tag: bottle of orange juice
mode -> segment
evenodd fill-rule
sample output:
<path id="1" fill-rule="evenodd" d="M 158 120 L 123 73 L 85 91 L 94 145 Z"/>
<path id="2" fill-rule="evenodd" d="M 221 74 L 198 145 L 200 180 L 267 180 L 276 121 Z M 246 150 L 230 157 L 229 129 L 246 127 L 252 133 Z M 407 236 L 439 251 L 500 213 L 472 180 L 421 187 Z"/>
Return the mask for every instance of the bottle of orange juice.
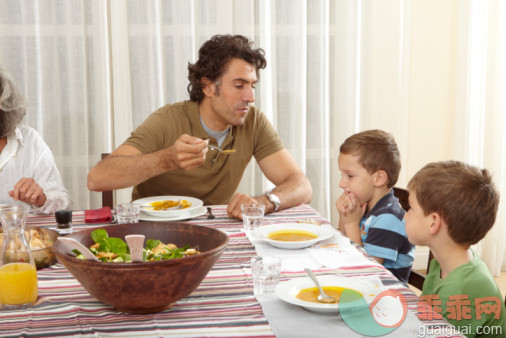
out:
<path id="1" fill-rule="evenodd" d="M 0 206 L 0 219 L 4 233 L 4 237 L 2 245 L 0 264 L 0 304 L 7 307 L 16 307 L 34 303 L 37 299 L 38 293 L 36 266 L 26 239 L 24 230 L 29 208 L 23 205 L 17 205 L 13 206 Z"/>

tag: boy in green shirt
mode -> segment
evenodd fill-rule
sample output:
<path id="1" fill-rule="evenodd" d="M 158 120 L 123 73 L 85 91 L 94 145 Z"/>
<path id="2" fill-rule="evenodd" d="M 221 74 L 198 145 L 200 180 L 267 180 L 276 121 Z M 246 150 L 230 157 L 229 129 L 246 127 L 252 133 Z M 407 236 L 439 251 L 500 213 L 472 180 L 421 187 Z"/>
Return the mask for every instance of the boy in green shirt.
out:
<path id="1" fill-rule="evenodd" d="M 429 163 L 413 176 L 408 184 L 410 209 L 405 216 L 408 239 L 414 244 L 428 246 L 436 258 L 431 263 L 422 291 L 421 300 L 432 306 L 432 310 L 441 315 L 468 337 L 506 337 L 506 312 L 501 294 L 485 264 L 470 247 L 480 241 L 494 224 L 499 202 L 499 194 L 488 171 L 455 161 Z"/>

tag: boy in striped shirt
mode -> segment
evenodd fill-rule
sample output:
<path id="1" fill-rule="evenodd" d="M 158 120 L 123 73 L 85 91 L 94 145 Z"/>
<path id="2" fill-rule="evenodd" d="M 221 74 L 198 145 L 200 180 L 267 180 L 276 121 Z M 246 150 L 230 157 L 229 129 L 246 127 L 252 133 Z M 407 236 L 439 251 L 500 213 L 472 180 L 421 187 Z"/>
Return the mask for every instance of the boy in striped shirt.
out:
<path id="1" fill-rule="evenodd" d="M 366 252 L 394 274 L 400 281 L 407 283 L 414 258 L 414 245 L 409 242 L 406 233 L 404 219 L 405 212 L 394 195 L 392 189 L 397 181 L 401 166 L 399 152 L 395 140 L 390 134 L 380 130 L 369 130 L 352 135 L 341 145 L 338 159 L 339 169 L 342 175 L 339 186 L 345 191 L 336 202 L 336 207 L 339 213 L 339 230 L 356 243 L 362 246 Z"/>

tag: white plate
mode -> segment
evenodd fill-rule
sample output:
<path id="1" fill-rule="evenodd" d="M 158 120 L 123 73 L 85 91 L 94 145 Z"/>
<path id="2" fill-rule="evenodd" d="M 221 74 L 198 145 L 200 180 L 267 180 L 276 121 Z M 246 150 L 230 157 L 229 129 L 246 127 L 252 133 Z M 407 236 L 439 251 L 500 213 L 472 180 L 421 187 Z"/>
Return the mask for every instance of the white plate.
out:
<path id="1" fill-rule="evenodd" d="M 252 231 L 253 238 L 264 241 L 275 247 L 285 249 L 299 249 L 308 247 L 318 242 L 329 238 L 333 236 L 333 231 L 331 227 L 327 225 L 317 225 L 301 223 L 285 223 L 279 224 L 262 226 Z M 310 240 L 304 241 L 290 242 L 273 240 L 268 238 L 269 234 L 274 231 L 285 230 L 289 229 L 310 231 L 319 237 Z"/>
<path id="2" fill-rule="evenodd" d="M 323 313 L 339 313 L 339 303 L 328 304 L 322 303 L 314 303 L 301 300 L 295 297 L 303 289 L 316 287 L 313 281 L 308 277 L 303 278 L 298 278 L 283 282 L 278 285 L 275 291 L 276 295 L 282 300 L 288 303 L 306 308 L 308 310 Z M 356 278 L 350 278 L 334 276 L 316 276 L 322 287 L 327 286 L 336 286 L 355 290 L 361 293 L 364 297 L 365 301 L 369 304 L 373 301 L 375 297 L 383 291 L 381 287 L 373 284 L 367 281 Z"/>
<path id="3" fill-rule="evenodd" d="M 158 217 L 150 215 L 146 213 L 141 209 L 141 212 L 139 216 L 139 220 L 146 221 L 177 221 L 182 220 L 189 219 L 200 216 L 206 213 L 207 212 L 206 208 L 202 206 L 196 209 L 190 210 L 189 211 L 179 215 L 177 215 L 173 217 Z"/>
<path id="4" fill-rule="evenodd" d="M 195 210 L 199 208 L 203 205 L 203 201 L 199 199 L 191 197 L 185 196 L 171 196 L 168 195 L 164 196 L 154 196 L 143 198 L 137 200 L 132 202 L 140 205 L 146 207 L 150 207 L 150 203 L 157 201 L 170 200 L 176 201 L 182 199 L 193 204 L 189 207 L 184 209 L 168 210 L 150 210 L 145 208 L 141 208 L 142 211 L 150 215 L 157 217 L 169 218 L 170 217 L 177 217 L 187 213 L 188 211 Z"/>

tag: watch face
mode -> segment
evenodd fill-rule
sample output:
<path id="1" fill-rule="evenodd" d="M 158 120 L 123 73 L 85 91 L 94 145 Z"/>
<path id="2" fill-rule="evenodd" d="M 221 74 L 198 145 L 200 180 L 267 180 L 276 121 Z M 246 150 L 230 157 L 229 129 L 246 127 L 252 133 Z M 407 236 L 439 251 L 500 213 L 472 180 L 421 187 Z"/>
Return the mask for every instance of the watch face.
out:
<path id="1" fill-rule="evenodd" d="M 267 196 L 271 202 L 275 205 L 275 211 L 277 211 L 281 203 L 279 197 L 271 193 L 270 192 Z"/>

